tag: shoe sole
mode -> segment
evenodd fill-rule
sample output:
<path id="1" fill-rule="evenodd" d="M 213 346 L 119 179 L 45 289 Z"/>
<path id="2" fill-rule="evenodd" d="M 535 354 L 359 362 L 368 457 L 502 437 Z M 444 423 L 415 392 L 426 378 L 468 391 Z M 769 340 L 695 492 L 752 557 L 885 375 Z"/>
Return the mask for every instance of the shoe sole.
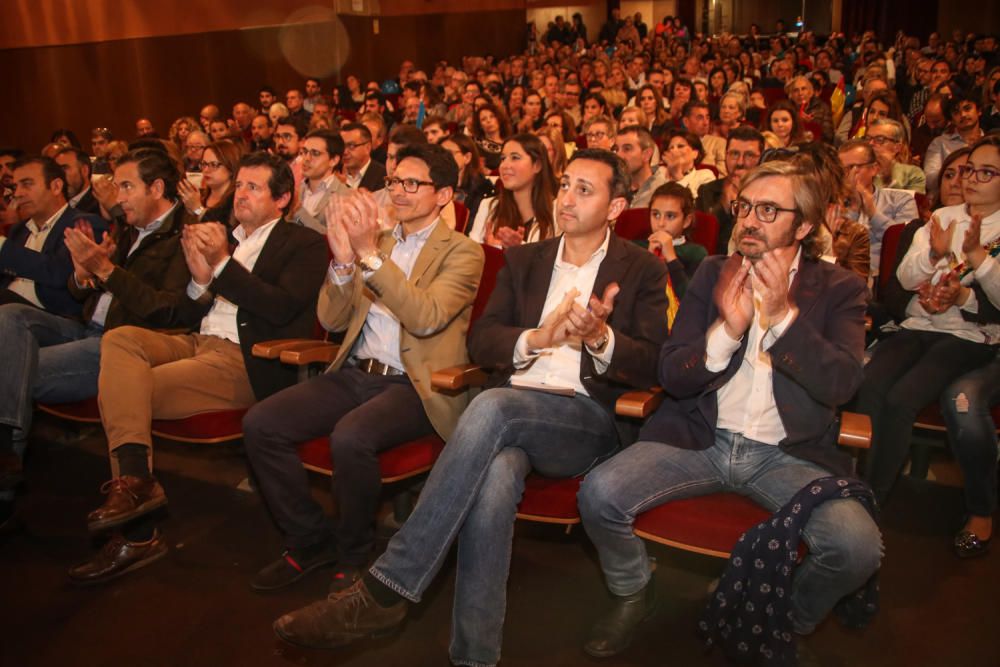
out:
<path id="1" fill-rule="evenodd" d="M 285 634 L 275 622 L 273 629 L 278 638 L 287 643 L 296 647 L 317 650 L 334 650 L 342 648 L 360 640 L 367 639 L 379 639 L 389 637 L 399 632 L 403 624 L 401 621 L 399 624 L 386 629 L 373 631 L 368 633 L 360 633 L 349 636 L 341 637 L 342 641 L 320 644 L 314 644 L 298 640 Z"/>
<path id="2" fill-rule="evenodd" d="M 70 581 L 76 585 L 85 587 L 100 585 L 112 581 L 129 573 L 147 566 L 165 557 L 169 553 L 169 548 L 164 548 L 162 551 L 148 558 L 139 561 L 120 571 L 108 576 L 92 579 L 77 579 L 70 576 Z"/>
<path id="3" fill-rule="evenodd" d="M 596 658 L 606 658 L 615 656 L 624 653 L 631 645 L 639 628 L 647 622 L 655 613 L 659 605 L 659 601 L 656 600 L 646 614 L 635 627 L 627 642 L 620 649 L 613 651 L 597 651 L 590 649 L 584 644 L 583 650 L 587 654 Z"/>
<path id="4" fill-rule="evenodd" d="M 254 592 L 263 593 L 271 592 L 283 589 L 296 583 L 311 573 L 321 568 L 331 566 L 336 564 L 338 558 L 334 557 L 332 559 L 315 563 L 299 572 L 295 577 L 278 585 L 270 586 L 265 586 L 259 585 L 252 581 L 249 586 Z"/>
<path id="5" fill-rule="evenodd" d="M 108 519 L 99 520 L 88 523 L 88 529 L 92 532 L 96 532 L 120 526 L 130 521 L 167 505 L 167 499 L 165 496 L 160 499 L 148 501 L 129 513 Z"/>

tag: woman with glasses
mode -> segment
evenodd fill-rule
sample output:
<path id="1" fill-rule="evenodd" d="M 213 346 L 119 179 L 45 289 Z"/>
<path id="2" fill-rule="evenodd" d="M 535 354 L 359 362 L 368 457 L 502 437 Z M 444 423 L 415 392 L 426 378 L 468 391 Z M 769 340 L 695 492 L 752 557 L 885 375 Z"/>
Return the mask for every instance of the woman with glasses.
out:
<path id="1" fill-rule="evenodd" d="M 483 199 L 469 235 L 473 240 L 504 249 L 524 243 L 539 241 L 554 237 L 559 233 L 554 214 L 554 203 L 557 184 L 552 172 L 544 144 L 535 135 L 519 134 L 507 140 L 503 146 L 499 170 L 501 185 L 495 197 Z"/>
<path id="2" fill-rule="evenodd" d="M 468 136 L 457 133 L 447 137 L 440 142 L 442 146 L 452 154 L 459 168 L 458 186 L 455 190 L 454 199 L 467 207 L 469 214 L 469 220 L 475 220 L 482 200 L 486 197 L 491 197 L 495 194 L 493 184 L 483 173 L 481 159 L 475 142 Z M 466 224 L 466 233 L 470 233 L 470 225 Z"/>
<path id="3" fill-rule="evenodd" d="M 187 179 L 182 179 L 178 185 L 178 194 L 186 209 L 202 222 L 221 222 L 229 227 L 232 219 L 234 192 L 234 180 L 243 151 L 242 147 L 229 139 L 210 143 L 205 149 L 199 166 L 202 176 L 201 188 L 197 187 Z"/>
<path id="4" fill-rule="evenodd" d="M 871 417 L 874 435 L 865 473 L 881 503 L 887 499 L 908 456 L 913 422 L 919 410 L 940 398 L 953 381 L 994 361 L 1000 339 L 1000 267 L 996 266 L 1000 248 L 1000 137 L 992 136 L 976 142 L 959 171 L 965 203 L 937 209 L 930 222 L 918 229 L 896 272 L 901 287 L 911 293 L 900 332 L 877 344 L 858 397 L 858 409 Z M 978 406 L 988 399 L 976 393 L 977 412 L 970 415 L 969 384 L 952 385 L 965 395 L 962 401 L 956 392 L 953 403 L 943 406 L 953 431 L 961 429 L 965 414 L 980 422 L 970 451 L 957 447 L 954 454 L 974 484 L 971 497 L 967 485 L 966 498 L 969 517 L 953 544 L 961 557 L 985 553 L 992 535 L 991 516 L 996 507 L 996 438 L 992 431 L 987 441 L 981 427 L 984 416 Z"/>
<path id="5" fill-rule="evenodd" d="M 909 163 L 909 148 L 904 127 L 899 121 L 888 118 L 880 118 L 869 123 L 866 131 L 865 138 L 874 150 L 877 158 L 879 170 L 874 182 L 878 187 L 911 190 L 922 194 L 926 192 L 926 176 L 921 168 Z"/>

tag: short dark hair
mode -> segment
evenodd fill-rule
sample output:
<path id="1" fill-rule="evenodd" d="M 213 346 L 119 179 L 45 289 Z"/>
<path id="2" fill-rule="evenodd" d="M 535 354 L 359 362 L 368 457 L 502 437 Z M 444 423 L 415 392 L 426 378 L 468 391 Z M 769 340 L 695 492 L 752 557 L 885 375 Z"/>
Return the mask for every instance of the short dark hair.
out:
<path id="1" fill-rule="evenodd" d="M 414 125 L 408 124 L 396 124 L 393 128 L 389 135 L 388 142 L 399 146 L 403 146 L 427 143 L 427 139 L 423 132 Z"/>
<path id="2" fill-rule="evenodd" d="M 948 118 L 950 118 L 959 111 L 962 104 L 968 102 L 976 105 L 978 111 L 982 109 L 981 100 L 971 93 L 962 92 L 955 95 L 947 101 L 945 111 Z"/>
<path id="3" fill-rule="evenodd" d="M 77 148 L 82 148 L 82 146 L 75 134 L 71 129 L 63 128 L 58 128 L 53 131 L 50 138 L 50 142 L 57 143 L 60 137 L 64 137 L 69 141 L 71 146 Z"/>
<path id="4" fill-rule="evenodd" d="M 383 95 L 379 92 L 373 90 L 366 93 L 364 97 L 365 103 L 370 99 L 375 99 L 379 107 L 385 107 L 385 99 Z"/>
<path id="5" fill-rule="evenodd" d="M 650 199 L 650 206 L 658 197 L 674 197 L 681 201 L 682 214 L 686 217 L 694 211 L 694 198 L 689 188 L 677 182 L 668 182 L 658 187 L 653 193 Z"/>
<path id="6" fill-rule="evenodd" d="M 282 125 L 289 126 L 294 128 L 299 139 L 304 138 L 308 133 L 308 123 L 300 116 L 286 116 L 278 119 L 275 123 L 275 129 Z"/>
<path id="7" fill-rule="evenodd" d="M 372 134 L 368 127 L 359 122 L 353 122 L 345 125 L 341 128 L 341 133 L 352 131 L 356 131 L 360 132 L 365 141 L 372 142 Z"/>
<path id="8" fill-rule="evenodd" d="M 630 187 L 631 178 L 624 160 L 610 151 L 603 149 L 587 148 L 576 151 L 570 159 L 567 165 L 582 159 L 595 161 L 605 164 L 610 168 L 612 173 L 609 183 L 611 198 L 626 197 Z"/>
<path id="9" fill-rule="evenodd" d="M 162 180 L 164 185 L 164 198 L 171 200 L 177 200 L 177 189 L 181 176 L 176 163 L 169 156 L 166 151 L 153 148 L 134 148 L 127 153 L 117 162 L 116 168 L 128 163 L 135 163 L 141 179 L 147 187 L 152 185 L 157 180 Z"/>
<path id="10" fill-rule="evenodd" d="M 88 177 L 90 176 L 91 168 L 90 156 L 86 152 L 79 148 L 71 146 L 63 148 L 56 153 L 54 157 L 57 157 L 61 155 L 72 154 L 76 157 L 78 163 L 87 170 Z"/>
<path id="11" fill-rule="evenodd" d="M 112 141 L 114 138 L 112 132 L 107 128 L 99 127 L 93 129 L 91 133 L 92 137 L 99 136 L 103 138 L 108 141 Z"/>
<path id="12" fill-rule="evenodd" d="M 743 141 L 752 141 L 757 142 L 759 151 L 763 154 L 766 142 L 762 133 L 755 128 L 748 126 L 739 126 L 730 130 L 727 135 L 726 148 L 728 149 L 730 142 L 734 140 Z"/>
<path id="13" fill-rule="evenodd" d="M 435 125 L 439 126 L 444 131 L 448 134 L 448 122 L 445 117 L 437 115 L 429 115 L 424 118 L 422 129 L 426 129 L 428 126 Z"/>
<path id="14" fill-rule="evenodd" d="M 702 143 L 699 137 L 689 130 L 675 128 L 669 131 L 664 138 L 664 150 L 674 138 L 680 137 L 697 153 L 695 161 L 696 165 L 701 163 L 705 155 L 705 151 Z"/>
<path id="15" fill-rule="evenodd" d="M 0 157 L 5 157 L 9 156 L 14 158 L 15 160 L 19 159 L 24 156 L 24 151 L 18 148 L 10 147 L 0 147 Z"/>
<path id="16" fill-rule="evenodd" d="M 430 178 L 434 185 L 435 191 L 445 187 L 456 188 L 458 181 L 458 166 L 452 154 L 440 145 L 427 143 L 425 140 L 423 143 L 413 143 L 401 147 L 396 154 L 397 164 L 408 158 L 418 159 L 426 164 L 429 170 Z"/>
<path id="17" fill-rule="evenodd" d="M 304 139 L 315 138 L 322 139 L 325 143 L 328 154 L 332 157 L 342 157 L 344 152 L 344 142 L 339 133 L 328 129 L 318 129 L 309 132 Z"/>
<path id="18" fill-rule="evenodd" d="M 269 85 L 265 85 L 260 88 L 258 92 L 258 96 L 261 93 L 268 93 L 274 96 L 276 95 L 275 90 Z"/>
<path id="19" fill-rule="evenodd" d="M 293 173 L 287 162 L 279 156 L 262 151 L 258 151 L 245 155 L 240 159 L 239 168 L 267 167 L 271 173 L 268 182 L 268 190 L 275 201 L 286 194 L 292 194 L 294 190 L 295 180 Z M 292 197 L 289 197 L 289 202 L 280 210 L 286 215 L 292 203 Z"/>
<path id="20" fill-rule="evenodd" d="M 690 116 L 691 112 L 696 109 L 703 108 L 707 110 L 710 109 L 709 103 L 698 100 L 689 100 L 682 108 L 682 116 L 686 117 Z"/>
<path id="21" fill-rule="evenodd" d="M 11 166 L 11 171 L 13 171 L 29 165 L 36 164 L 41 167 L 46 188 L 50 186 L 53 180 L 59 179 L 62 184 L 61 193 L 64 199 L 68 199 L 68 192 L 66 180 L 64 172 L 61 166 L 57 163 L 52 158 L 40 155 L 27 155 L 16 159 Z"/>
<path id="22" fill-rule="evenodd" d="M 314 82 L 318 85 L 321 85 L 321 82 L 319 78 L 313 77 L 308 77 L 305 79 L 305 83 Z"/>

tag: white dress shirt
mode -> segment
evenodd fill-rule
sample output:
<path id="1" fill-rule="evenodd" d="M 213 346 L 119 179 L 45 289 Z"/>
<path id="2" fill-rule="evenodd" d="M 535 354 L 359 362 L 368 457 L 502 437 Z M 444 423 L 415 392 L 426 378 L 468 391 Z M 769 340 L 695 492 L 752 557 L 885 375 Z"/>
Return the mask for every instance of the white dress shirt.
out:
<path id="1" fill-rule="evenodd" d="M 323 212 L 319 210 L 319 205 L 328 191 L 334 188 L 337 175 L 332 174 L 322 179 L 316 184 L 315 189 L 311 188 L 308 180 L 305 181 L 301 190 L 301 205 L 311 216 L 320 218 Z"/>
<path id="2" fill-rule="evenodd" d="M 68 204 L 62 207 L 40 227 L 31 219 L 25 224 L 29 231 L 29 235 L 25 243 L 24 248 L 40 253 L 52 228 L 61 215 L 66 211 Z M 42 309 L 43 307 L 36 293 L 34 280 L 23 278 L 14 278 L 7 288 Z"/>
<path id="3" fill-rule="evenodd" d="M 350 357 L 354 359 L 373 359 L 400 370 L 405 370 L 401 358 L 400 348 L 401 340 L 401 326 L 397 317 L 377 299 L 371 305 L 361 332 L 353 347 Z M 397 224 L 392 233 L 396 241 L 391 251 L 390 260 L 409 278 L 418 257 L 431 233 L 441 221 L 440 217 L 424 229 L 404 236 L 401 224 Z M 334 284 L 342 287 L 351 283 L 355 274 L 342 275 L 335 273 L 332 263 L 328 275 Z M 367 280 L 370 275 L 366 273 L 362 276 Z"/>
<path id="4" fill-rule="evenodd" d="M 787 436 L 778 411 L 773 392 L 773 371 L 769 350 L 785 332 L 798 313 L 793 307 L 779 323 L 771 324 L 762 320 L 760 310 L 761 296 L 755 288 L 753 298 L 755 309 L 753 320 L 745 336 L 749 336 L 743 360 L 736 374 L 717 391 L 718 412 L 717 427 L 744 435 L 748 439 L 776 446 Z M 706 368 L 712 372 L 721 372 L 727 368 L 733 355 L 740 347 L 742 338 L 733 340 L 728 334 L 721 320 L 709 330 L 706 348 Z M 788 279 L 790 287 L 798 270 L 801 257 L 801 248 L 789 268 Z"/>
<path id="5" fill-rule="evenodd" d="M 280 222 L 280 218 L 261 226 L 248 236 L 241 224 L 234 230 L 233 235 L 238 244 L 231 256 L 222 261 L 213 271 L 213 278 L 218 277 L 230 261 L 235 260 L 248 271 L 252 272 L 261 252 L 276 224 Z M 201 322 L 200 333 L 204 335 L 221 337 L 239 345 L 240 341 L 237 320 L 238 306 L 217 294 L 211 309 Z M 192 279 L 187 288 L 187 293 L 190 298 L 197 299 L 208 290 L 209 285 L 200 285 Z"/>
<path id="6" fill-rule="evenodd" d="M 583 343 L 579 338 L 572 338 L 552 348 L 529 350 L 526 337 L 534 330 L 527 330 L 520 335 L 515 346 L 513 362 L 516 370 L 512 378 L 514 385 L 519 382 L 547 386 L 556 389 L 572 389 L 578 393 L 589 395 L 580 378 L 581 358 Z M 563 260 L 565 237 L 561 238 L 539 324 L 562 303 L 566 294 L 574 288 L 579 292 L 574 302 L 587 309 L 599 268 L 607 254 L 610 238 L 610 229 L 603 243 L 581 267 Z M 592 355 L 597 373 L 605 373 L 610 363 L 614 349 L 614 333 L 609 326 L 608 331 L 609 341 L 600 355 Z"/>
<path id="7" fill-rule="evenodd" d="M 347 173 L 346 180 L 346 185 L 352 189 L 358 189 L 367 171 L 371 164 L 371 159 L 369 159 L 363 167 L 357 172 L 356 176 L 353 176 L 349 173 Z"/>

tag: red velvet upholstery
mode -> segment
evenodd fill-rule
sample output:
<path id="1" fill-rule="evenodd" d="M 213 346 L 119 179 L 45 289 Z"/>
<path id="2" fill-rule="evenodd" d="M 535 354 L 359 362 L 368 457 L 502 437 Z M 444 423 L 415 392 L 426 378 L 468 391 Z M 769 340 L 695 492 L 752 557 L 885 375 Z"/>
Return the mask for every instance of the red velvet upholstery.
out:
<path id="1" fill-rule="evenodd" d="M 152 420 L 152 433 L 156 436 L 172 440 L 205 444 L 242 439 L 242 419 L 247 409 L 234 409 L 208 412 L 196 414 L 183 419 L 169 420 Z"/>
<path id="2" fill-rule="evenodd" d="M 470 327 L 481 315 L 495 286 L 498 272 L 504 266 L 504 256 L 502 250 L 486 244 L 481 244 L 486 258 L 479 287 L 474 302 L 470 320 Z"/>
<path id="3" fill-rule="evenodd" d="M 667 502 L 640 515 L 634 525 L 634 531 L 641 537 L 686 550 L 721 557 L 728 557 L 731 548 L 745 531 L 770 516 L 769 512 L 744 496 L 730 493 L 719 493 Z"/>
<path id="4" fill-rule="evenodd" d="M 532 474 L 526 479 L 525 491 L 518 509 L 518 518 L 550 523 L 575 524 L 580 522 L 576 498 L 582 478 L 552 479 Z"/>
<path id="5" fill-rule="evenodd" d="M 648 207 L 627 209 L 619 216 L 615 224 L 614 229 L 616 234 L 623 239 L 631 241 L 648 238 L 651 233 L 650 220 L 649 221 L 650 212 Z"/>
<path id="6" fill-rule="evenodd" d="M 464 233 L 469 219 L 469 210 L 465 204 L 454 200 L 454 204 L 456 221 L 455 232 Z"/>
<path id="7" fill-rule="evenodd" d="M 444 447 L 444 443 L 441 438 L 435 435 L 408 442 L 379 454 L 381 477 L 384 482 L 396 481 L 429 470 Z M 315 471 L 331 474 L 333 469 L 328 438 L 322 437 L 305 442 L 299 446 L 299 454 L 305 466 Z"/>
<path id="8" fill-rule="evenodd" d="M 688 241 L 698 244 L 705 248 L 710 255 L 715 254 L 719 235 L 719 224 L 717 219 L 713 214 L 700 211 L 695 211 L 695 219 L 691 226 L 685 235 Z"/>
<path id="9" fill-rule="evenodd" d="M 894 263 L 901 235 L 907 225 L 904 224 L 897 224 L 887 227 L 883 234 L 880 259 L 879 264 L 878 289 L 880 294 L 883 293 L 892 275 Z"/>

